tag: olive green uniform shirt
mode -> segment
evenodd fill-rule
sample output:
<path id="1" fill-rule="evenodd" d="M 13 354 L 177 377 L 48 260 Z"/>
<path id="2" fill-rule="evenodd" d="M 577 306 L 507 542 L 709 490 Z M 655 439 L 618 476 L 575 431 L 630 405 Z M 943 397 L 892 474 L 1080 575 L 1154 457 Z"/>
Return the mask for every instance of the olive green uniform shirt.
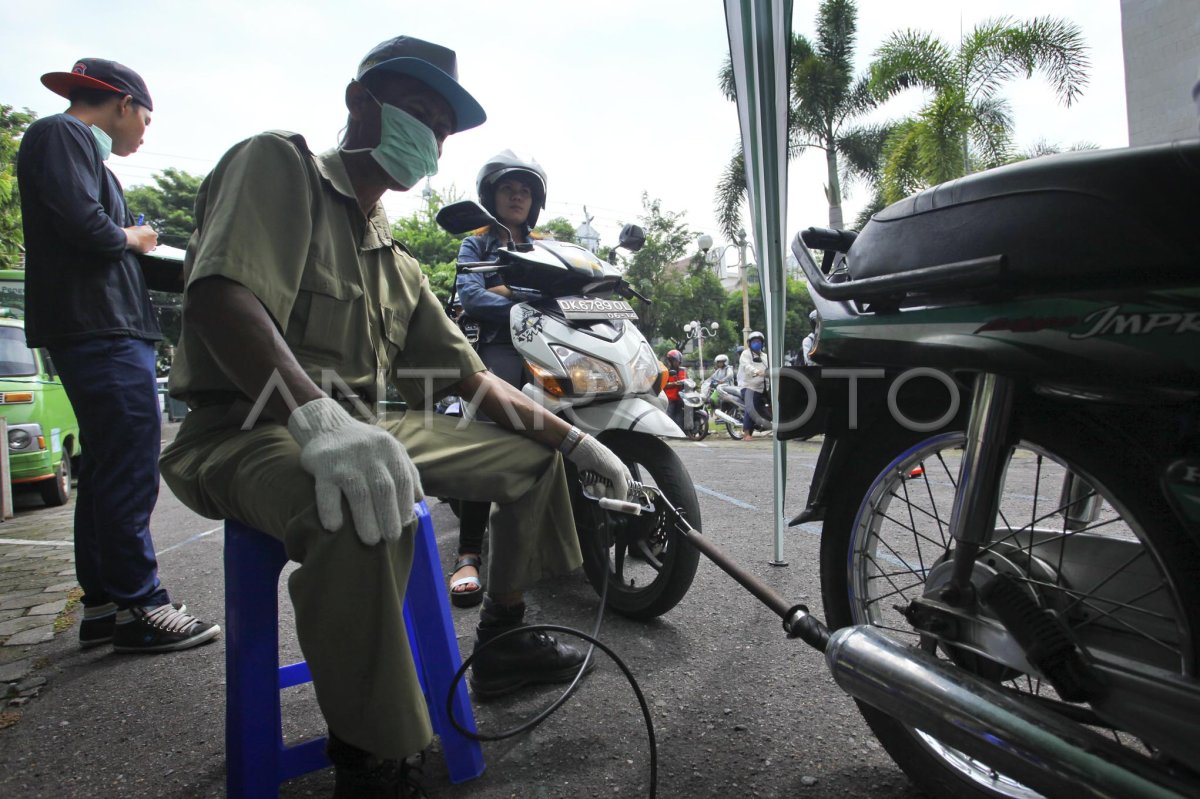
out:
<path id="1" fill-rule="evenodd" d="M 384 381 L 391 379 L 407 404 L 420 408 L 462 379 L 485 368 L 456 325 L 446 315 L 414 258 L 393 238 L 381 203 L 364 218 L 338 150 L 312 156 L 299 135 L 269 132 L 245 140 L 231 149 L 203 183 L 196 201 L 197 231 L 190 242 L 184 267 L 187 284 L 218 275 L 247 287 L 262 302 L 302 367 L 330 396 L 348 389 L 372 404 L 383 398 Z M 184 329 L 170 376 L 170 394 L 198 406 L 207 397 L 241 395 L 199 338 Z"/>

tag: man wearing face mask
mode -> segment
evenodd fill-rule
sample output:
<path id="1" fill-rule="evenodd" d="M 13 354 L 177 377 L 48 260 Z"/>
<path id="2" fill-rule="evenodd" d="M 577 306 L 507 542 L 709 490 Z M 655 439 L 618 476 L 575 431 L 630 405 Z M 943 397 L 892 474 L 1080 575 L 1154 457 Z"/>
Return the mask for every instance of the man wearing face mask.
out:
<path id="1" fill-rule="evenodd" d="M 753 331 L 748 338 L 748 347 L 740 353 L 737 382 L 742 388 L 744 409 L 743 426 L 743 441 L 751 441 L 756 427 L 765 427 L 771 418 L 764 396 L 767 386 L 768 364 L 765 349 L 765 337 L 760 331 Z"/>
<path id="2" fill-rule="evenodd" d="M 270 131 L 233 146 L 206 179 L 197 196 L 197 228 L 187 250 L 183 332 L 171 374 L 171 392 L 192 408 L 162 459 L 163 477 L 186 505 L 211 518 L 235 518 L 282 540 L 300 567 L 288 578 L 299 638 L 330 733 L 329 754 L 336 768 L 336 797 L 416 796 L 404 758 L 426 746 L 432 734 L 406 639 L 402 602 L 412 558 L 413 502 L 426 492 L 493 504 L 490 523 L 494 548 L 476 644 L 518 630 L 480 653 L 469 679 L 477 698 L 501 695 L 529 683 L 571 680 L 586 662 L 580 649 L 523 628 L 523 590 L 544 577 L 565 573 L 581 565 L 562 456 L 598 476 L 612 498 L 625 499 L 631 475 L 609 450 L 533 403 L 487 370 L 431 291 L 415 260 L 393 236 L 379 199 L 388 190 L 406 191 L 434 172 L 444 138 L 484 122 L 483 108 L 459 85 L 454 51 L 403 35 L 382 43 L 369 52 L 344 93 L 349 116 L 342 147 L 316 155 L 300 135 Z M 424 411 L 447 392 L 478 399 L 479 409 L 499 424 L 458 427 L 459 420 Z M 387 379 L 407 401 L 407 413 L 375 420 L 368 409 L 381 398 Z"/>
<path id="3" fill-rule="evenodd" d="M 29 347 L 47 347 L 77 416 L 83 446 L 76 498 L 74 538 L 77 576 L 84 593 L 80 642 L 85 648 L 112 642 L 116 651 L 159 652 L 188 648 L 215 639 L 221 628 L 186 614 L 160 584 L 149 522 L 158 495 L 161 424 L 156 379 L 156 344 L 162 338 L 137 256 L 154 248 L 158 237 L 148 225 L 135 224 L 118 180 L 104 164 L 111 154 L 127 157 L 138 149 L 154 108 L 144 81 L 134 70 L 107 59 L 83 58 L 68 72 L 49 72 L 40 79 L 51 90 L 71 100 L 66 112 L 34 121 L 22 138 L 17 165 L 26 251 L 26 334 Z"/>

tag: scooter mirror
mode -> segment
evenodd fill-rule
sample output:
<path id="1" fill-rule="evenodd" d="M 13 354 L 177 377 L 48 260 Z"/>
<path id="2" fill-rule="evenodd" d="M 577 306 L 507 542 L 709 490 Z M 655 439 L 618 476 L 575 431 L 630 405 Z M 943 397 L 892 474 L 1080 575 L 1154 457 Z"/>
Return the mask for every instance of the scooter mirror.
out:
<path id="1" fill-rule="evenodd" d="M 634 224 L 627 224 L 622 229 L 619 236 L 619 246 L 624 248 L 632 252 L 636 252 L 642 248 L 645 242 L 645 235 L 643 229 Z"/>
<path id="2" fill-rule="evenodd" d="M 459 235 L 493 224 L 498 224 L 496 219 L 485 209 L 475 201 L 463 200 L 442 207 L 436 215 L 435 220 L 443 229 L 452 234 Z"/>

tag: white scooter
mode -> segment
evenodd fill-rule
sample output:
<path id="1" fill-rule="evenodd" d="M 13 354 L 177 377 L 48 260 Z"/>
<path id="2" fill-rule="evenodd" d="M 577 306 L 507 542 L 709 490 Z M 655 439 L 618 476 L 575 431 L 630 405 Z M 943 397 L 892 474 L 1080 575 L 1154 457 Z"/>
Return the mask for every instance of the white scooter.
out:
<path id="1" fill-rule="evenodd" d="M 683 407 L 682 417 L 683 421 L 682 429 L 689 439 L 700 441 L 707 437 L 709 430 L 709 415 L 705 407 L 705 399 L 693 380 L 686 379 L 681 382 L 679 394 Z"/>
<path id="2" fill-rule="evenodd" d="M 627 299 L 638 295 L 615 267 L 575 244 L 540 240 L 499 250 L 496 262 L 458 265 L 460 270 L 475 272 L 501 271 L 508 286 L 539 292 L 540 300 L 515 304 L 510 313 L 511 340 L 535 379 L 522 389 L 527 396 L 604 443 L 628 466 L 635 480 L 656 488 L 699 529 L 700 513 L 693 483 L 682 461 L 661 438 L 685 438 L 684 432 L 672 421 L 657 396 L 666 380 L 666 370 L 634 323 L 637 316 Z M 649 507 L 640 515 L 612 512 L 585 498 L 579 479 L 571 479 L 572 503 L 587 575 L 599 593 L 608 579 L 607 606 L 631 618 L 654 619 L 674 607 L 691 586 L 700 553 L 683 542 L 677 527 L 669 522 L 665 510 Z M 436 220 L 447 231 L 457 236 L 499 222 L 474 201 L 462 201 L 441 208 Z M 641 228 L 627 224 L 621 235 L 621 246 L 635 252 L 645 241 Z"/>

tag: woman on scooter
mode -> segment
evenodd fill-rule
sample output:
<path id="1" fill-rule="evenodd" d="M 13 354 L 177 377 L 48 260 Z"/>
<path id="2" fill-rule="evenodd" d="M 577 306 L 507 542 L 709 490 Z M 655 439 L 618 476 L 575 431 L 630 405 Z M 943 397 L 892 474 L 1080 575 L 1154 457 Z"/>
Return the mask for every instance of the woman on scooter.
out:
<path id="1" fill-rule="evenodd" d="M 765 349 L 765 336 L 760 331 L 753 331 L 748 338 L 748 347 L 740 354 L 737 381 L 743 390 L 743 403 L 745 410 L 743 418 L 743 441 L 750 441 L 757 422 L 760 428 L 768 427 L 771 416 L 764 400 L 768 367 Z"/>
<path id="2" fill-rule="evenodd" d="M 459 263 L 494 261 L 499 248 L 511 242 L 519 245 L 527 242 L 546 201 L 546 173 L 535 160 L 522 160 L 508 149 L 487 160 L 477 176 L 478 200 L 500 223 L 463 240 L 458 256 Z M 524 362 L 513 346 L 509 326 L 509 313 L 514 304 L 536 298 L 535 294 L 509 289 L 500 273 L 462 273 L 458 275 L 456 282 L 457 293 L 465 313 L 480 324 L 478 354 L 489 370 L 519 389 L 527 380 Z M 460 507 L 460 527 L 458 557 L 452 569 L 450 588 L 451 602 L 458 607 L 470 607 L 478 604 L 484 597 L 480 580 L 483 545 L 491 504 L 463 502 Z"/>

